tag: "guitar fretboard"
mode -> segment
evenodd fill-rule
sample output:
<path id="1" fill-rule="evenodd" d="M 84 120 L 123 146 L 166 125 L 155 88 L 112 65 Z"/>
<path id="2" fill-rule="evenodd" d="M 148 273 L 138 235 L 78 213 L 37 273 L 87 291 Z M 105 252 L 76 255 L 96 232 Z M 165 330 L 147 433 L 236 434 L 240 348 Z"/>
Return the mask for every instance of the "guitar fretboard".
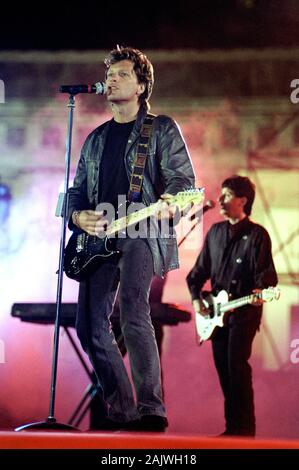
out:
<path id="1" fill-rule="evenodd" d="M 155 203 L 131 213 L 126 216 L 116 220 L 112 222 L 108 228 L 106 233 L 108 237 L 121 231 L 132 225 L 134 225 L 141 221 L 146 219 L 151 216 L 155 214 L 162 201 L 160 200 Z M 186 209 L 191 208 L 192 205 L 202 203 L 204 196 L 204 191 L 203 187 L 198 189 L 193 189 L 180 192 L 168 199 L 167 200 L 168 204 L 172 205 L 176 205 L 179 211 L 181 212 Z"/>
<path id="2" fill-rule="evenodd" d="M 256 297 L 261 297 L 261 293 L 255 293 L 257 294 L 253 294 L 245 296 L 235 300 L 229 301 L 229 302 L 225 304 L 220 306 L 220 312 L 223 313 L 227 312 L 228 311 L 242 306 L 247 304 L 251 303 L 255 296 Z"/>
<path id="3" fill-rule="evenodd" d="M 158 202 L 151 205 L 130 214 L 126 216 L 116 220 L 112 222 L 107 231 L 107 236 L 110 236 L 120 231 L 125 229 L 131 225 L 133 225 L 141 221 L 146 219 L 155 213 L 159 202 Z"/>

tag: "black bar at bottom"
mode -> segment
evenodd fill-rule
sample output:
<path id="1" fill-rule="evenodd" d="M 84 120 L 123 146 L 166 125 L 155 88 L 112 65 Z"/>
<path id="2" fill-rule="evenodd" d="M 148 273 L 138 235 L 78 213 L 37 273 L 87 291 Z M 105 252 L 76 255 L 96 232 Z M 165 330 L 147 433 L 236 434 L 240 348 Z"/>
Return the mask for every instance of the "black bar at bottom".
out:
<path id="1" fill-rule="evenodd" d="M 16 464 L 26 468 L 26 464 L 30 464 L 31 468 L 39 468 L 47 462 L 47 466 L 58 465 L 61 469 L 64 464 L 68 469 L 70 464 L 76 464 L 76 468 L 110 469 L 110 468 L 153 469 L 178 468 L 211 469 L 211 464 L 221 464 L 222 468 L 226 463 L 230 468 L 236 468 L 242 464 L 262 464 L 266 469 L 270 462 L 275 460 L 275 465 L 281 465 L 285 467 L 288 463 L 295 462 L 297 467 L 299 459 L 299 449 L 151 449 L 147 450 L 135 449 L 67 449 L 58 450 L 54 449 L 32 450 L 23 449 L 9 450 L 1 449 L 0 454 L 0 463 L 7 462 L 10 466 Z"/>

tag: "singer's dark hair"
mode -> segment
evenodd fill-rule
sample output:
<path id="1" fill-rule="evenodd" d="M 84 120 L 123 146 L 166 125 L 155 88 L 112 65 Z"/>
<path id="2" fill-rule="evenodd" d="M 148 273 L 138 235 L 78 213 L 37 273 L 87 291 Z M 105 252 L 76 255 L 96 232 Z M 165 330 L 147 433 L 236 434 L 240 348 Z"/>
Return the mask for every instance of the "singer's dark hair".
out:
<path id="1" fill-rule="evenodd" d="M 140 106 L 148 110 L 150 109 L 149 100 L 152 92 L 154 81 L 154 72 L 153 67 L 151 63 L 146 56 L 140 50 L 129 47 L 116 46 L 118 47 L 112 50 L 104 61 L 107 69 L 106 74 L 111 65 L 123 60 L 128 60 L 134 63 L 134 70 L 137 76 L 138 82 L 145 84 L 145 89 L 143 93 L 139 96 L 139 102 Z"/>
<path id="2" fill-rule="evenodd" d="M 235 196 L 240 197 L 246 197 L 247 201 L 244 207 L 244 211 L 248 216 L 250 215 L 255 196 L 255 186 L 253 182 L 247 177 L 238 175 L 234 175 L 224 180 L 222 184 L 222 188 L 228 188 L 234 192 Z"/>

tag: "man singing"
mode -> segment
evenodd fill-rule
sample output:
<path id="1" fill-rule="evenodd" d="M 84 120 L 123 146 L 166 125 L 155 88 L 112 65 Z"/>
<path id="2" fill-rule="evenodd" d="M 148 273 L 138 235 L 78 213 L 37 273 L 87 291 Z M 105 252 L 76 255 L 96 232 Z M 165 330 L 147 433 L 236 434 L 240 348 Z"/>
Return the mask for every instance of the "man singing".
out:
<path id="1" fill-rule="evenodd" d="M 108 259 L 103 263 L 80 284 L 78 305 L 77 332 L 83 348 L 88 354 L 102 389 L 107 405 L 107 417 L 100 429 L 129 429 L 155 431 L 164 431 L 168 424 L 165 408 L 162 397 L 159 356 L 150 314 L 149 297 L 150 285 L 154 274 L 162 276 L 168 271 L 178 267 L 177 246 L 174 231 L 170 226 L 168 237 L 118 237 L 115 242 L 120 255 Z M 106 72 L 107 99 L 114 117 L 97 128 L 89 135 L 84 143 L 73 186 L 70 190 L 69 211 L 70 229 L 77 227 L 91 235 L 101 236 L 105 231 L 108 223 L 103 211 L 97 209 L 98 204 L 107 203 L 116 208 L 120 194 L 125 197 L 132 192 L 130 185 L 143 125 L 148 116 L 149 102 L 154 83 L 153 66 L 141 51 L 128 47 L 118 47 L 111 51 L 105 62 Z M 152 121 L 139 201 L 146 206 L 161 200 L 160 219 L 171 219 L 174 215 L 175 208 L 167 202 L 170 196 L 194 186 L 194 173 L 186 145 L 177 124 L 169 117 L 164 115 L 152 116 Z M 111 328 L 109 319 L 118 287 L 119 293 L 121 327 L 129 357 L 136 399 Z"/>

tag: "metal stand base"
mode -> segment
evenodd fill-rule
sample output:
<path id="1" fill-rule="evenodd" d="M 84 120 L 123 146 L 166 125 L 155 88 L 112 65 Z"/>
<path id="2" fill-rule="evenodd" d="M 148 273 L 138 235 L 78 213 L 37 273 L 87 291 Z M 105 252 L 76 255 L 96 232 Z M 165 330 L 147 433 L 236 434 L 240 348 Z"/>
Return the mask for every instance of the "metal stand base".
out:
<path id="1" fill-rule="evenodd" d="M 49 418 L 45 421 L 37 422 L 28 424 L 15 428 L 16 433 L 17 432 L 24 431 L 41 431 L 45 430 L 50 431 L 65 431 L 82 432 L 77 428 L 67 424 L 57 422 L 55 418 Z"/>

